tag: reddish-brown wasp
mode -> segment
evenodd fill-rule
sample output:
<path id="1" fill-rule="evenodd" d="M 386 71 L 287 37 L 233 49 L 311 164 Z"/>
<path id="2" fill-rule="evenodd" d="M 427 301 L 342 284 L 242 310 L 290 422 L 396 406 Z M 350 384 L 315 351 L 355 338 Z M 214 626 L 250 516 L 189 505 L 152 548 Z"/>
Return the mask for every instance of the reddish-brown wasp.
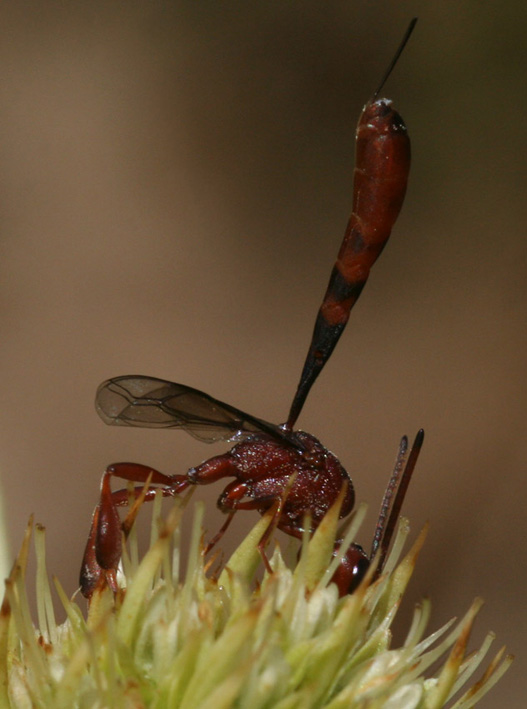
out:
<path id="1" fill-rule="evenodd" d="M 345 492 L 340 513 L 341 519 L 349 514 L 355 505 L 352 480 L 337 458 L 309 433 L 293 429 L 312 385 L 329 358 L 347 322 L 350 311 L 364 287 L 371 267 L 385 246 L 404 199 L 410 164 L 410 144 L 405 124 L 389 100 L 376 98 L 404 48 L 415 24 L 414 18 L 377 91 L 361 113 L 356 133 L 356 159 L 352 212 L 315 325 L 311 343 L 286 424 L 278 425 L 258 419 L 191 387 L 141 375 L 120 376 L 101 383 L 96 396 L 96 409 L 106 424 L 160 428 L 180 428 L 204 442 L 237 441 L 228 453 L 214 457 L 187 471 L 186 475 L 166 475 L 139 463 L 115 463 L 103 473 L 100 501 L 95 511 L 80 576 L 81 592 L 89 598 L 102 575 L 115 588 L 115 574 L 121 555 L 122 529 L 117 507 L 129 504 L 128 490 L 111 491 L 110 480 L 113 476 L 142 484 L 151 480 L 146 499 L 152 499 L 157 485 L 167 497 L 177 495 L 191 485 L 208 484 L 224 478 L 234 478 L 219 497 L 218 507 L 227 514 L 226 521 L 208 548 L 219 540 L 237 510 L 256 510 L 262 514 L 275 507 L 274 521 L 279 530 L 301 539 L 307 518 L 312 533 L 345 486 Z M 357 545 L 341 551 L 337 540 L 336 552 L 341 556 L 341 562 L 334 578 L 341 594 L 351 592 L 361 580 L 374 554 L 379 552 L 381 568 L 413 469 L 423 441 L 423 432 L 419 431 L 407 460 L 407 438 L 402 439 L 393 472 L 383 501 L 370 555 Z M 270 568 L 264 549 L 267 539 L 266 533 L 259 546 L 265 565 Z M 143 487 L 136 487 L 136 497 Z"/>

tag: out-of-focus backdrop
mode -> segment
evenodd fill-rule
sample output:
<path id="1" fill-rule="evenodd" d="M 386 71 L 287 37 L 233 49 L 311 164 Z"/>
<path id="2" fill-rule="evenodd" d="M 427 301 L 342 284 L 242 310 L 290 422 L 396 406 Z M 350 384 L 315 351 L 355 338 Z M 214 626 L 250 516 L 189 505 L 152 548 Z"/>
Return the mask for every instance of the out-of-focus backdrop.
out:
<path id="1" fill-rule="evenodd" d="M 394 100 L 409 128 L 413 152 L 412 174 L 403 212 L 329 365 L 316 383 L 299 423 L 337 453 L 353 477 L 359 499 L 372 503 L 361 541 L 369 545 L 377 509 L 401 434 L 426 428 L 425 446 L 404 508 L 416 532 L 428 519 L 432 529 L 409 592 L 410 604 L 428 593 L 433 599 L 433 627 L 463 613 L 476 594 L 487 600 L 477 626 L 476 641 L 490 628 L 520 657 L 501 685 L 481 706 L 514 706 L 525 691 L 525 562 L 527 470 L 526 403 L 526 132 L 527 6 L 523 1 L 502 5 L 484 0 L 266 3 L 162 2 L 4 4 L 0 11 L 0 373 L 0 467 L 13 551 L 17 548 L 30 512 L 48 528 L 48 566 L 72 594 L 76 587 L 78 567 L 103 467 L 116 460 L 135 460 L 178 473 L 226 447 L 208 447 L 179 432 L 116 429 L 104 426 L 93 411 L 97 383 L 110 376 L 139 372 L 185 383 L 275 423 L 284 420 L 300 373 L 314 318 L 350 212 L 355 127 L 361 108 L 376 87 L 412 15 L 420 15 L 417 29 L 383 93 Z M 207 525 L 214 532 L 222 519 L 212 504 L 222 487 L 198 490 L 196 498 L 210 500 Z M 226 547 L 254 522 L 253 514 L 241 514 L 224 540 Z"/>

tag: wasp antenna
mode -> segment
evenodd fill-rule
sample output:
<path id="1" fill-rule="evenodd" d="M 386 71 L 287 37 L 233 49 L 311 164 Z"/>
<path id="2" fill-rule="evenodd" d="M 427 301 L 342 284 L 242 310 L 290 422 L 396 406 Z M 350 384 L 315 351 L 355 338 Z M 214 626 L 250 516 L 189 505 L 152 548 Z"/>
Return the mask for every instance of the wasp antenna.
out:
<path id="1" fill-rule="evenodd" d="M 408 447 L 408 439 L 406 435 L 401 438 L 393 470 L 383 497 L 374 536 L 370 557 L 373 559 L 382 541 L 386 524 L 390 510 L 393 495 L 397 487 L 401 473 L 405 460 Z"/>
<path id="2" fill-rule="evenodd" d="M 384 562 L 406 493 L 409 484 L 424 440 L 424 430 L 420 429 L 416 435 L 405 467 L 400 479 L 390 513 L 383 530 L 380 530 L 379 539 L 377 539 L 378 534 L 377 529 L 374 539 L 375 553 L 380 546 L 380 557 L 378 567 L 378 575 L 382 570 Z M 396 465 L 383 500 L 382 511 L 388 496 L 388 507 L 393 493 L 393 489 L 397 483 L 399 474 L 397 471 L 398 464 L 402 465 L 404 461 L 404 455 L 401 460 L 400 453 L 403 443 L 404 437 L 402 438 L 399 453 L 396 460 Z M 379 516 L 379 524 L 382 522 Z"/>
<path id="3" fill-rule="evenodd" d="M 392 72 L 400 57 L 412 33 L 417 22 L 418 18 L 414 17 L 411 21 L 401 42 L 391 61 L 382 78 L 382 79 L 372 97 L 371 102 L 377 99 L 377 97 Z"/>

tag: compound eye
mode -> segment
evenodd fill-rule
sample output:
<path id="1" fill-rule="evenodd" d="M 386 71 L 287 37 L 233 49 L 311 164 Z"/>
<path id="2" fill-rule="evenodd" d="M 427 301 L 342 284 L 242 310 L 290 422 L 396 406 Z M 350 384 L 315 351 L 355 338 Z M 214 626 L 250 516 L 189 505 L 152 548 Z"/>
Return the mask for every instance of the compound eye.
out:
<path id="1" fill-rule="evenodd" d="M 370 563 L 369 559 L 360 545 L 352 544 L 343 556 L 338 549 L 335 553 L 341 557 L 341 562 L 331 580 L 337 585 L 341 597 L 347 594 L 351 594 L 358 587 L 365 575 L 369 567 Z"/>
<path id="2" fill-rule="evenodd" d="M 348 593 L 352 593 L 358 586 L 361 582 L 367 572 L 370 565 L 370 561 L 365 557 L 360 557 L 354 565 L 351 573 L 351 577 L 350 584 L 348 588 Z"/>

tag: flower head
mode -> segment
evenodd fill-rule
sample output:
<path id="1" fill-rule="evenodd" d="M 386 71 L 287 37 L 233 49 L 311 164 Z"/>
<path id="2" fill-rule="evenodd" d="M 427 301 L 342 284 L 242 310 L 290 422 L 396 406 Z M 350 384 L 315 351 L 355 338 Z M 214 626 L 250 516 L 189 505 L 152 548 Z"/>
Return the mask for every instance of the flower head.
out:
<path id="1" fill-rule="evenodd" d="M 339 598 L 336 586 L 330 582 L 336 562 L 332 555 L 338 520 L 338 506 L 331 509 L 311 539 L 304 539 L 299 558 L 289 563 L 277 545 L 271 558 L 272 574 L 265 572 L 260 582 L 255 581 L 262 561 L 256 545 L 269 524 L 269 516 L 262 517 L 219 572 L 213 573 L 202 552 L 202 505 L 196 507 L 186 568 L 180 581 L 180 540 L 185 503 L 177 500 L 164 522 L 160 522 L 160 498 L 154 506 L 151 546 L 140 561 L 135 536 L 131 533 L 122 566 L 122 592 L 114 596 L 107 587 L 95 591 L 86 619 L 75 600 L 69 600 L 57 580 L 53 580 L 68 619 L 57 625 L 45 565 L 44 528 L 36 526 L 38 630 L 32 624 L 26 592 L 26 569 L 32 525 L 28 526 L 22 548 L 6 585 L 6 593 L 0 615 L 0 704 L 13 707 L 177 707 L 183 709 L 242 707 L 254 709 L 365 708 L 472 707 L 497 680 L 512 662 L 500 650 L 479 681 L 452 704 L 483 660 L 494 637 L 489 634 L 478 652 L 465 656 L 470 630 L 482 601 L 476 600 L 461 622 L 452 621 L 425 638 L 425 630 L 430 614 L 429 600 L 417 605 L 404 644 L 393 648 L 390 628 L 424 541 L 424 530 L 401 560 L 402 550 L 410 528 L 403 518 L 390 555 L 380 577 L 372 582 L 370 573 L 354 594 Z M 346 537 L 353 538 L 364 511 L 360 507 Z"/>

